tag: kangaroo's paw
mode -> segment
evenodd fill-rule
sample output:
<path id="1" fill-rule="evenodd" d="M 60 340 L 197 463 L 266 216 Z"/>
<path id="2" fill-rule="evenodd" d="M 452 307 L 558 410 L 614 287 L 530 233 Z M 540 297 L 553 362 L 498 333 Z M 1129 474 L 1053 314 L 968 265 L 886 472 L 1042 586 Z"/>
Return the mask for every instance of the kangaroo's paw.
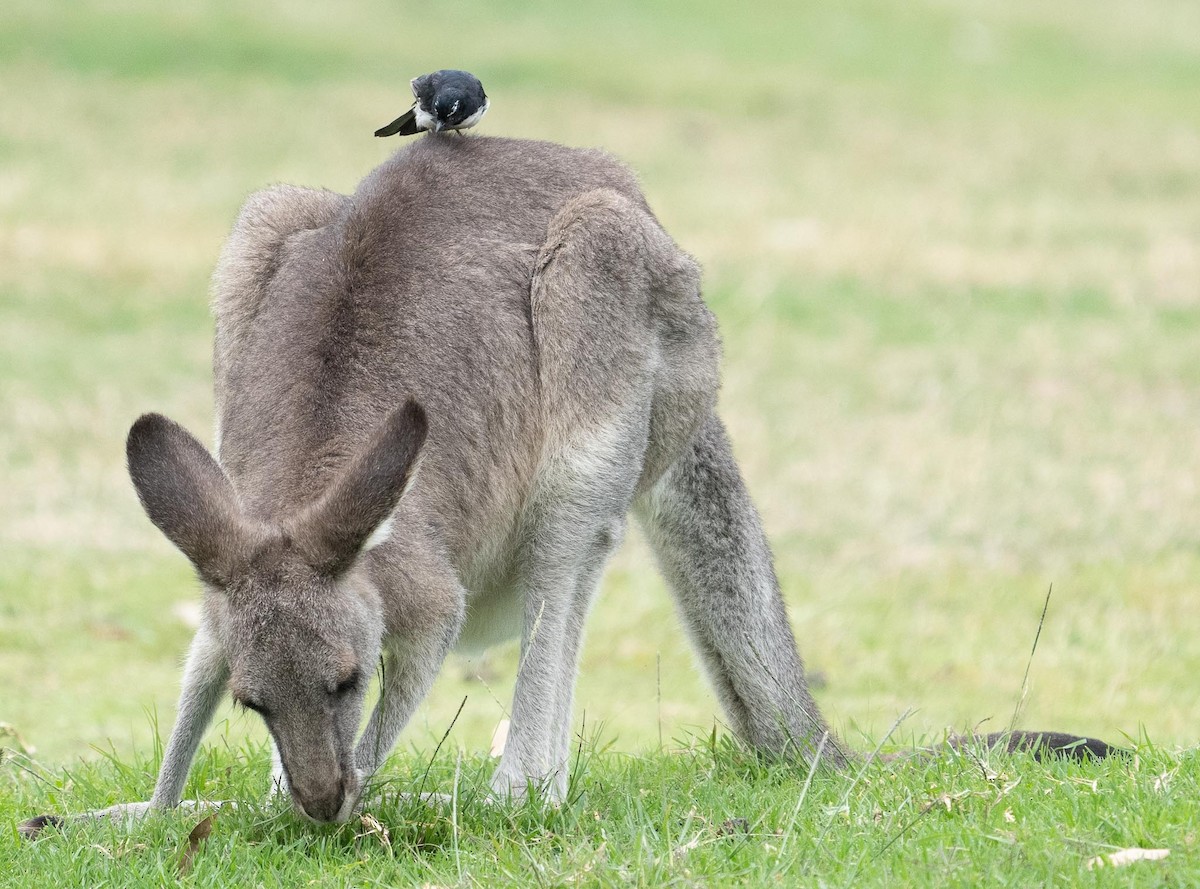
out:
<path id="1" fill-rule="evenodd" d="M 527 775 L 517 770 L 511 770 L 502 763 L 497 769 L 490 782 L 491 789 L 486 798 L 488 804 L 496 806 L 520 806 L 532 798 L 538 800 L 545 808 L 558 808 L 566 801 L 568 787 L 567 771 L 565 765 L 550 771 L 548 775 L 541 777 Z"/>
<path id="2" fill-rule="evenodd" d="M 76 825 L 100 821 L 120 823 L 127 827 L 156 811 L 173 811 L 149 802 L 136 802 L 116 805 L 75 815 L 61 816 L 50 814 L 39 815 L 20 824 L 18 828 L 20 834 L 27 839 L 36 839 L 48 826 L 63 831 Z M 188 813 L 211 813 L 223 807 L 237 808 L 236 801 L 217 801 L 185 800 L 172 810 Z"/>

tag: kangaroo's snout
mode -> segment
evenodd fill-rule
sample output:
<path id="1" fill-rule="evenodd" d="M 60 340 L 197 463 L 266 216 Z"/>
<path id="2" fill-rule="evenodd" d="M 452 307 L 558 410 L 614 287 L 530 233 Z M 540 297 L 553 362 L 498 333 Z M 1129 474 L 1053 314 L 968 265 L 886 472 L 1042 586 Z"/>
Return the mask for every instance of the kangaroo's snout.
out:
<path id="1" fill-rule="evenodd" d="M 349 817 L 357 802 L 362 787 L 359 775 L 354 768 L 335 768 L 334 773 L 327 778 L 318 777 L 311 780 L 299 780 L 291 785 L 293 803 L 300 814 L 315 822 L 323 823 L 344 821 Z"/>
<path id="2" fill-rule="evenodd" d="M 331 822 L 343 820 L 347 813 L 342 812 L 350 792 L 344 775 L 339 775 L 337 781 L 322 788 L 306 787 L 293 787 L 293 799 L 297 808 L 301 814 L 316 822 Z"/>

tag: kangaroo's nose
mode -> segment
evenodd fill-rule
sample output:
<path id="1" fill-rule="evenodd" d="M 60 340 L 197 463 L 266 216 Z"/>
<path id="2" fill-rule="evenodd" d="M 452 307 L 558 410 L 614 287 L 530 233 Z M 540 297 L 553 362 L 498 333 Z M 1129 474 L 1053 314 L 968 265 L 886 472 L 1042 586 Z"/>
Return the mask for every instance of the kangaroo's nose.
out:
<path id="1" fill-rule="evenodd" d="M 330 822 L 336 819 L 342 808 L 346 794 L 344 782 L 339 780 L 334 786 L 319 794 L 295 793 L 295 801 L 303 814 L 316 822 Z"/>

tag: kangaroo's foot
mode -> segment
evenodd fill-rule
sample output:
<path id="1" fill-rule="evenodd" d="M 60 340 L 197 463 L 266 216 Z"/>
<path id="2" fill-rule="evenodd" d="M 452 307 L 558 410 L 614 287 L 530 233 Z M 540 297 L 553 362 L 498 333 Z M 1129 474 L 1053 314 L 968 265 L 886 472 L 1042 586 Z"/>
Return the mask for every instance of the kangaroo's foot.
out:
<path id="1" fill-rule="evenodd" d="M 136 802 L 115 805 L 107 808 L 66 816 L 43 814 L 22 822 L 18 828 L 20 835 L 27 839 L 35 839 L 47 828 L 63 830 L 88 822 L 107 821 L 121 823 L 127 827 L 156 811 L 172 811 L 149 802 Z M 196 813 L 211 813 L 223 807 L 237 808 L 236 801 L 218 801 L 184 800 L 173 810 Z"/>

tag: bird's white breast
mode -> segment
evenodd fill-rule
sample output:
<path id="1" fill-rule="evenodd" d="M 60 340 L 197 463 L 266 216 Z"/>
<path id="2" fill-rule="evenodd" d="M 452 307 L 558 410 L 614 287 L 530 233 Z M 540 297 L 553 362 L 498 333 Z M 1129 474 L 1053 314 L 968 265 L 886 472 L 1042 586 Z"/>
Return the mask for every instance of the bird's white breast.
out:
<path id="1" fill-rule="evenodd" d="M 424 109 L 418 103 L 414 110 L 414 117 L 417 127 L 422 130 L 433 130 L 435 127 L 435 116 Z"/>

